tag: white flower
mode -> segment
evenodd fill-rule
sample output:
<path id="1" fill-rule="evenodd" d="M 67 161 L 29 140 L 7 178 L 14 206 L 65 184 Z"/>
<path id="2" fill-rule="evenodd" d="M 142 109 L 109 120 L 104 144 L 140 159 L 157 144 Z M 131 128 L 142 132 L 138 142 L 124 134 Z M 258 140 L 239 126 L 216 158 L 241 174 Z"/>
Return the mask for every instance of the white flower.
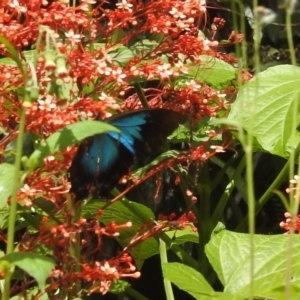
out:
<path id="1" fill-rule="evenodd" d="M 220 153 L 225 152 L 224 148 L 221 146 L 213 145 L 209 148 L 214 149 L 215 149 L 215 152 Z"/>
<path id="2" fill-rule="evenodd" d="M 47 95 L 45 100 L 37 100 L 37 101 L 39 104 L 39 109 L 41 110 L 50 111 L 55 108 L 56 108 L 56 104 L 54 103 L 52 103 L 53 97 L 49 95 Z"/>
<path id="3" fill-rule="evenodd" d="M 170 65 L 171 64 L 164 64 L 162 65 L 157 67 L 157 68 L 159 72 L 160 77 L 163 78 L 169 78 L 173 73 L 173 71 Z"/>
<path id="4" fill-rule="evenodd" d="M 68 38 L 72 45 L 73 45 L 80 42 L 80 41 L 82 37 L 82 35 L 80 34 L 75 34 L 72 28 L 71 30 L 68 30 L 70 31 L 65 33 L 65 34 L 67 38 Z"/>
<path id="5" fill-rule="evenodd" d="M 117 68 L 117 70 L 113 70 L 112 72 L 112 76 L 115 78 L 118 83 L 123 83 L 123 78 L 127 77 L 126 76 L 126 74 L 122 73 L 122 69 L 121 68 Z"/>
<path id="6" fill-rule="evenodd" d="M 126 1 L 128 0 L 122 0 L 121 2 L 116 4 L 116 6 L 120 9 L 126 10 L 131 13 L 132 11 L 132 9 L 130 9 L 134 6 Z"/>
<path id="7" fill-rule="evenodd" d="M 179 11 L 174 7 L 173 7 L 171 11 L 169 12 L 172 16 L 173 15 L 174 18 L 179 19 L 179 18 L 181 19 L 185 19 L 186 17 L 183 13 Z"/>

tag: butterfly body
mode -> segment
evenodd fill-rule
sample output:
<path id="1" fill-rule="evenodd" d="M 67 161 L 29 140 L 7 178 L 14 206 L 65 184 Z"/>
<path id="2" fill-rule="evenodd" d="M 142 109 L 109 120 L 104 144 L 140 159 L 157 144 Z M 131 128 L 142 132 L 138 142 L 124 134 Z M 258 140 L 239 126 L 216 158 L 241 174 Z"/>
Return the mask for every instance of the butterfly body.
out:
<path id="1" fill-rule="evenodd" d="M 172 133 L 180 123 L 184 123 L 186 119 L 185 115 L 166 109 L 142 109 L 116 115 L 104 121 L 114 126 L 120 130 L 120 134 L 114 132 L 110 132 L 93 136 L 86 139 L 80 144 L 71 165 L 69 172 L 71 187 L 70 192 L 74 194 L 76 200 L 81 200 L 87 197 L 89 193 L 95 194 L 98 196 L 107 196 L 112 188 L 118 183 L 121 177 L 127 174 L 136 157 L 142 157 L 156 150 L 162 144 L 166 137 Z"/>

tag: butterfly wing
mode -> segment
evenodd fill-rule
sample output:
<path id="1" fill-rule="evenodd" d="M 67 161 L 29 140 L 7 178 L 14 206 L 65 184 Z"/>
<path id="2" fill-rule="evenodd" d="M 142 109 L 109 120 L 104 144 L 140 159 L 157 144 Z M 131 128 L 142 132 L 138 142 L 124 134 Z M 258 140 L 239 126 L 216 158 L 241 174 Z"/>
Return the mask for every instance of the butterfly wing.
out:
<path id="1" fill-rule="evenodd" d="M 79 200 L 86 198 L 88 194 L 94 191 L 98 196 L 107 196 L 111 189 L 117 184 L 121 177 L 128 173 L 130 167 L 133 163 L 135 156 L 142 157 L 155 150 L 163 143 L 164 139 L 174 131 L 178 124 L 186 121 L 186 117 L 179 113 L 165 109 L 143 109 L 117 115 L 105 120 L 110 124 L 118 128 L 122 133 L 109 132 L 106 134 L 98 135 L 88 138 L 81 143 L 73 160 L 69 170 L 71 186 L 70 192 L 74 194 L 76 199 Z"/>
<path id="2" fill-rule="evenodd" d="M 114 132 L 109 132 L 108 134 L 115 139 L 119 140 L 130 152 L 138 156 L 144 156 L 160 147 L 166 138 L 168 136 L 177 128 L 179 124 L 183 123 L 187 120 L 186 115 L 166 109 L 142 109 L 140 110 L 133 111 L 112 117 L 107 120 L 108 123 L 116 127 L 121 131 L 120 135 Z"/>
<path id="3" fill-rule="evenodd" d="M 74 193 L 76 201 L 86 198 L 91 193 L 95 193 L 103 196 L 107 196 L 111 189 L 118 183 L 119 179 L 127 173 L 130 166 L 133 162 L 134 156 L 122 145 L 118 141 L 107 134 L 103 135 L 96 135 L 85 140 L 80 144 L 71 165 L 69 172 L 69 179 L 71 183 L 70 193 Z"/>

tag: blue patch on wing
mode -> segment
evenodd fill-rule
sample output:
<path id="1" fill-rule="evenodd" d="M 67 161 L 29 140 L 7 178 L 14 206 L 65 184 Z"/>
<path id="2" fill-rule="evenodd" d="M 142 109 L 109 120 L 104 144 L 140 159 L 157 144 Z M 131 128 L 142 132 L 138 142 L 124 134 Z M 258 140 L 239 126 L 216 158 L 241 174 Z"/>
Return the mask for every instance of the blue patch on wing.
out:
<path id="1" fill-rule="evenodd" d="M 107 134 L 102 137 L 102 141 L 100 157 L 100 171 L 102 172 L 106 172 L 114 163 L 117 159 L 119 154 L 119 150 L 116 141 L 108 135 Z"/>
<path id="2" fill-rule="evenodd" d="M 146 117 L 149 116 L 149 113 L 143 111 L 132 115 L 126 115 L 115 120 L 109 122 L 109 124 L 119 128 L 120 127 L 129 127 L 142 125 L 146 123 Z"/>
<path id="3" fill-rule="evenodd" d="M 117 140 L 123 144 L 131 153 L 135 154 L 136 152 L 134 148 L 134 142 L 136 139 L 142 141 L 143 139 L 142 135 L 141 134 L 141 126 L 145 124 L 147 122 L 146 117 L 149 115 L 145 112 L 141 112 L 141 113 L 134 115 L 124 117 L 114 121 L 110 122 L 110 124 L 118 128 L 121 132 L 121 134 L 120 134 L 113 132 L 108 132 L 107 134 L 116 140 Z"/>
<path id="4" fill-rule="evenodd" d="M 106 134 L 107 135 L 97 135 L 93 137 L 92 143 L 88 151 L 83 155 L 82 160 L 82 164 L 85 169 L 85 171 L 91 174 L 96 177 L 101 173 L 109 169 L 113 163 L 114 163 L 118 156 L 118 148 L 116 142 L 113 138 Z"/>

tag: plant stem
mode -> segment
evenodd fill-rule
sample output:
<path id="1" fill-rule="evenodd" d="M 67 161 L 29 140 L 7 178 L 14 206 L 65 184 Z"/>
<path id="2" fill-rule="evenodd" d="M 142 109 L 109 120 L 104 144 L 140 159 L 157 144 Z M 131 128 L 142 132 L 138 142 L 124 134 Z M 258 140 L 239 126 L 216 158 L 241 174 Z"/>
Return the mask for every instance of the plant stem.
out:
<path id="1" fill-rule="evenodd" d="M 161 239 L 159 239 L 159 250 L 160 254 L 161 264 L 162 266 L 164 263 L 168 263 L 167 252 L 166 246 L 165 242 Z M 163 278 L 166 295 L 166 299 L 169 300 L 175 300 L 172 288 L 171 283 L 168 279 L 164 278 Z"/>
<path id="2" fill-rule="evenodd" d="M 75 272 L 78 272 L 78 274 L 81 270 L 80 258 L 81 256 L 81 241 L 80 234 L 81 233 L 77 232 L 74 237 L 76 241 L 76 242 L 71 244 L 71 248 L 70 251 L 72 255 L 75 259 Z M 75 214 L 74 219 L 73 217 L 74 222 L 77 222 L 80 217 L 81 213 L 81 208 L 82 208 L 81 204 L 76 206 L 73 202 L 73 207 L 76 207 Z M 80 292 L 81 288 L 81 280 L 77 279 L 75 283 L 75 290 L 73 296 Z"/>
<path id="3" fill-rule="evenodd" d="M 231 174 L 230 170 L 229 169 L 227 173 L 230 180 L 230 181 L 222 195 L 218 202 L 218 203 L 213 213 L 211 218 L 215 228 L 222 215 L 227 204 L 231 194 L 235 186 L 235 182 L 237 182 L 245 168 L 245 155 L 241 160 L 239 164 L 233 173 Z M 216 156 L 211 158 L 212 162 L 217 160 Z M 224 168 L 228 167 L 228 163 L 227 162 Z M 228 162 L 232 162 L 231 158 Z"/>
<path id="4" fill-rule="evenodd" d="M 263 207 L 269 199 L 273 194 L 275 189 L 277 189 L 289 173 L 290 161 L 291 160 L 287 161 L 285 165 L 280 172 L 273 182 L 266 191 L 257 202 L 255 208 L 255 214 L 257 214 Z M 244 217 L 244 218 L 234 231 L 240 232 L 244 230 L 247 224 L 248 219 L 248 215 Z M 297 155 L 299 155 L 299 146 L 296 150 Z"/>
<path id="5" fill-rule="evenodd" d="M 298 204 L 299 194 L 299 180 L 297 183 L 296 192 L 293 187 L 293 183 L 290 181 L 290 185 L 289 200 L 290 207 L 289 211 L 291 215 L 291 228 L 289 236 L 287 251 L 286 275 L 285 288 L 285 298 L 290 300 L 291 296 L 291 288 L 292 268 L 292 260 L 293 248 L 295 236 L 295 228 L 296 220 L 299 208 L 299 202 Z M 285 1 L 286 9 L 286 24 L 285 24 L 290 55 L 292 65 L 297 65 L 296 60 L 292 29 L 292 23 L 291 18 L 292 14 L 291 5 L 291 1 Z M 294 177 L 296 158 L 299 165 L 299 154 L 297 149 L 293 149 L 290 156 L 289 165 L 289 176 L 290 180 Z M 299 107 L 298 103 L 298 99 L 295 99 L 293 103 L 293 108 L 292 128 L 296 128 L 298 124 L 298 111 Z M 296 131 L 293 129 L 291 137 L 292 141 L 296 136 Z M 298 170 L 297 174 L 299 177 L 300 167 L 298 164 Z"/>
<path id="6" fill-rule="evenodd" d="M 10 208 L 10 210 L 8 232 L 7 254 L 9 254 L 13 252 L 14 244 L 14 236 L 15 226 L 17 207 L 17 193 L 19 189 L 20 185 L 19 174 L 20 176 L 21 159 L 22 153 L 23 137 L 25 125 L 25 110 L 23 109 L 21 113 L 21 117 L 18 137 L 17 140 L 16 158 L 15 165 L 15 172 L 13 189 Z"/>
<path id="7" fill-rule="evenodd" d="M 211 217 L 211 193 L 209 167 L 208 161 L 202 165 L 201 170 L 200 182 L 196 185 L 197 195 L 199 198 L 197 205 L 198 214 L 196 215 L 197 219 L 197 228 L 199 233 L 199 239 L 198 252 L 199 254 L 198 261 L 201 272 L 204 276 L 208 276 L 211 271 L 211 266 L 205 253 L 205 245 L 209 242 L 213 229 L 214 229 L 210 219 Z"/>
<path id="8" fill-rule="evenodd" d="M 236 7 L 238 6 L 238 13 L 240 16 L 240 22 L 238 25 L 236 14 L 234 13 L 232 14 L 233 22 L 233 27 L 235 31 L 236 32 L 240 32 L 239 31 L 244 34 L 244 37 L 246 35 L 245 24 L 246 24 L 245 19 L 245 13 L 244 15 L 245 8 L 241 1 L 239 0 L 235 0 L 231 1 L 231 8 L 232 12 L 236 12 L 237 11 Z M 242 67 L 247 68 L 248 64 L 247 50 L 247 46 L 246 39 L 243 39 L 241 45 L 238 43 L 235 44 L 236 57 L 241 58 L 242 58 Z M 242 83 L 241 72 L 239 72 L 238 85 L 239 89 L 241 87 Z"/>
<path id="9" fill-rule="evenodd" d="M 295 51 L 293 38 L 292 27 L 291 17 L 292 13 L 290 10 L 290 9 L 287 8 L 286 11 L 286 24 L 285 24 L 287 35 L 287 39 L 290 53 L 291 63 L 293 65 L 297 65 Z"/>
<path id="10" fill-rule="evenodd" d="M 132 85 L 134 86 L 139 98 L 141 103 L 144 108 L 149 108 L 149 104 L 148 103 L 144 93 L 139 83 L 136 83 Z"/>
<path id="11" fill-rule="evenodd" d="M 10 206 L 9 220 L 8 225 L 8 234 L 6 254 L 8 255 L 14 251 L 14 242 L 15 226 L 17 210 L 17 194 L 20 187 L 20 176 L 21 160 L 22 154 L 23 138 L 25 126 L 25 121 L 26 117 L 25 113 L 25 109 L 21 109 L 21 116 L 19 128 L 19 132 L 17 140 L 16 156 L 15 165 L 15 170 L 13 188 Z M 7 272 L 5 275 L 4 290 L 2 296 L 2 300 L 8 300 L 9 298 L 10 287 L 11 273 Z"/>
<path id="12" fill-rule="evenodd" d="M 135 290 L 131 287 L 127 287 L 125 291 L 127 295 L 131 296 L 132 297 L 137 300 L 149 300 L 149 299 Z"/>

